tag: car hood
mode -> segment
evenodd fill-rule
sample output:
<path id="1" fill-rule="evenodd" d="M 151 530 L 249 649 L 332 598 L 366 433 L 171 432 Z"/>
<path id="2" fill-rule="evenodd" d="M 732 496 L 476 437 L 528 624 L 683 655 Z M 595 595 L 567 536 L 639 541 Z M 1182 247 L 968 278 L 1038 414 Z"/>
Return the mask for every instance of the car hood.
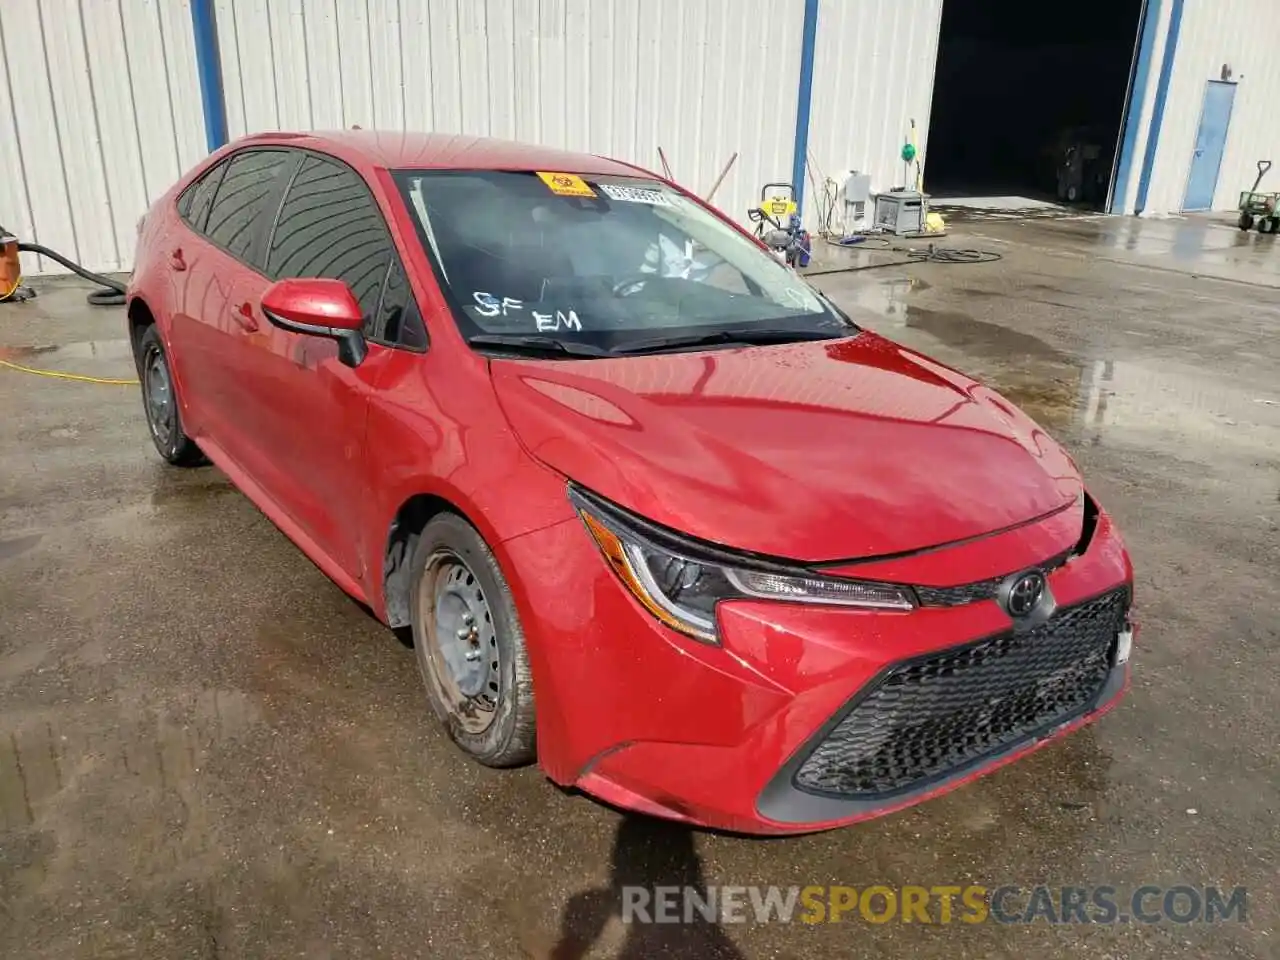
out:
<path id="1" fill-rule="evenodd" d="M 998 394 L 953 370 L 869 332 L 838 340 L 575 361 L 493 360 L 490 368 L 496 394 L 514 430 L 531 454 L 573 481 L 654 522 L 701 539 L 741 550 L 808 562 L 881 556 L 968 539 L 1023 523 L 1072 503 L 1082 488 L 1071 458 L 1040 428 Z"/>

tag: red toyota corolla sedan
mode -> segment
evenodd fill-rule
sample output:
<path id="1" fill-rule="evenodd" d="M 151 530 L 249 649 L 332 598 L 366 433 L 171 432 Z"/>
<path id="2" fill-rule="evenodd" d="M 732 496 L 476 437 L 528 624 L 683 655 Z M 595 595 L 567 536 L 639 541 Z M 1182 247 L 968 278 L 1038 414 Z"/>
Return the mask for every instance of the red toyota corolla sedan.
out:
<path id="1" fill-rule="evenodd" d="M 253 136 L 219 150 L 159 200 L 143 221 L 127 313 L 147 419 L 160 455 L 178 466 L 212 461 L 340 587 L 393 627 L 411 627 L 429 705 L 462 751 L 493 767 L 538 761 L 549 777 L 625 808 L 729 830 L 779 834 L 828 828 L 910 805 L 997 767 L 1111 708 L 1127 687 L 1132 569 L 1123 544 L 1066 453 L 1031 420 L 982 384 L 862 328 L 718 212 L 650 172 L 603 158 L 467 137 L 347 132 Z"/>

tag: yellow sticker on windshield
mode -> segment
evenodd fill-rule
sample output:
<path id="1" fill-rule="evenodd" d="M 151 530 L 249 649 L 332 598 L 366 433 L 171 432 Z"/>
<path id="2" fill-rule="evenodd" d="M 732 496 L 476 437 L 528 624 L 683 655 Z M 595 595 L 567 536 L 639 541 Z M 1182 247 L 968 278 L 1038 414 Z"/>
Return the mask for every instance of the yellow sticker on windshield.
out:
<path id="1" fill-rule="evenodd" d="M 564 196 L 585 197 L 593 198 L 597 195 L 588 184 L 579 176 L 567 173 L 538 171 L 537 175 L 549 188 L 553 193 Z"/>

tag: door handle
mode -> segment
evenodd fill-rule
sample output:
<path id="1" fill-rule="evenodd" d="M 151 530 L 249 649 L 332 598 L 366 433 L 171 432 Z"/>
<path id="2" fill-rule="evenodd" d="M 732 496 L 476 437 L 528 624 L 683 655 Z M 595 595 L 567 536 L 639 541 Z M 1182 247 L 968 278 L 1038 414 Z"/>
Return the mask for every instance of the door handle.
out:
<path id="1" fill-rule="evenodd" d="M 182 249 L 178 248 L 171 252 L 169 259 L 170 268 L 176 271 L 185 271 L 187 268 Z"/>
<path id="2" fill-rule="evenodd" d="M 246 332 L 257 332 L 259 328 L 257 321 L 254 316 L 251 303 L 245 302 L 236 307 L 232 308 L 231 313 L 233 320 Z"/>

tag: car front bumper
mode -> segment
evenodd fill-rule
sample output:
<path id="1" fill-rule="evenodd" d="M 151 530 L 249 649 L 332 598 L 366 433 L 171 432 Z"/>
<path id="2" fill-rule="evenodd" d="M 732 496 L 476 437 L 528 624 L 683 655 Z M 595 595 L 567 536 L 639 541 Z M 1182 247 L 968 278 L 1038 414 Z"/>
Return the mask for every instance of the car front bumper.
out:
<path id="1" fill-rule="evenodd" d="M 1129 628 L 1131 565 L 1107 514 L 1101 513 L 1087 550 L 1047 574 L 1058 611 L 1032 634 L 1021 631 L 994 600 L 900 612 L 863 610 L 752 600 L 722 602 L 718 611 L 721 646 L 704 644 L 673 632 L 653 619 L 612 574 L 579 521 L 567 521 L 501 544 L 499 553 L 516 596 L 534 672 L 540 764 L 552 779 L 624 808 L 705 826 L 750 833 L 800 833 L 830 828 L 891 812 L 957 787 L 1095 719 L 1116 704 L 1128 685 L 1128 660 L 1116 661 L 1116 632 Z M 1101 605 L 1109 597 L 1119 597 L 1120 619 L 1108 638 L 1081 639 L 1080 655 L 1053 635 L 1058 618 Z M 1009 536 L 1035 543 L 1045 531 L 1031 528 L 1003 538 L 1013 572 L 1026 566 Z M 924 582 L 938 586 L 939 554 L 937 550 L 919 565 Z M 910 560 L 898 562 L 900 582 L 912 582 Z M 1059 644 L 1057 659 L 1042 657 L 1044 644 Z M 961 565 L 955 584 L 972 581 Z M 986 577 L 1001 561 L 987 557 Z M 1092 664 L 1086 676 L 1075 660 Z"/>

